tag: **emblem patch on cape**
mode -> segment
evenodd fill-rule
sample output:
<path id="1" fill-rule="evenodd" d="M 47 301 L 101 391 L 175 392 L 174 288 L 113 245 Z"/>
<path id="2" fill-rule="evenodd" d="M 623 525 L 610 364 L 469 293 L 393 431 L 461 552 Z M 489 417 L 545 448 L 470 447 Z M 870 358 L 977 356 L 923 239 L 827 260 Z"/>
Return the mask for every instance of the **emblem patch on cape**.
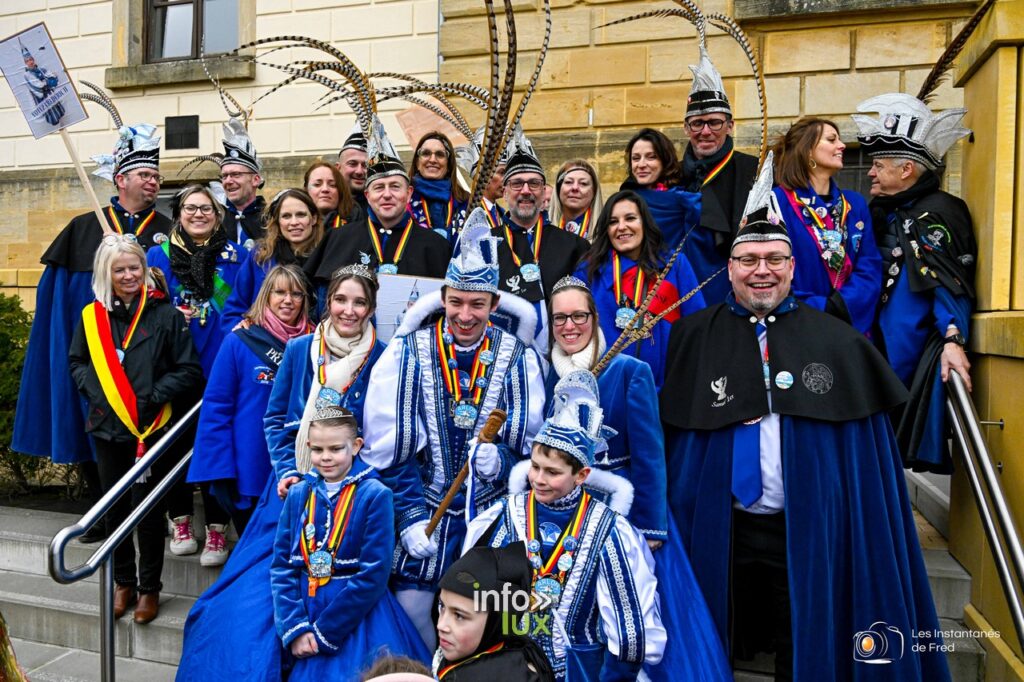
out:
<path id="1" fill-rule="evenodd" d="M 716 399 L 712 403 L 712 407 L 720 407 L 725 405 L 733 399 L 733 395 L 726 395 L 727 376 L 724 376 L 710 382 L 710 388 L 716 395 Z"/>
<path id="2" fill-rule="evenodd" d="M 258 384 L 268 385 L 273 383 L 274 375 L 274 371 L 269 366 L 258 366 L 253 368 L 253 381 Z"/>
<path id="3" fill-rule="evenodd" d="M 364 265 L 370 265 L 371 259 L 368 253 L 360 251 L 359 254 L 360 259 L 360 263 Z"/>
<path id="4" fill-rule="evenodd" d="M 803 383 L 807 389 L 816 394 L 823 395 L 830 391 L 834 382 L 834 377 L 831 371 L 826 365 L 819 363 L 810 363 L 803 369 L 801 377 Z"/>
<path id="5" fill-rule="evenodd" d="M 519 275 L 515 275 L 506 279 L 506 285 L 508 286 L 511 293 L 515 294 L 521 291 L 522 287 L 520 286 L 521 276 Z"/>

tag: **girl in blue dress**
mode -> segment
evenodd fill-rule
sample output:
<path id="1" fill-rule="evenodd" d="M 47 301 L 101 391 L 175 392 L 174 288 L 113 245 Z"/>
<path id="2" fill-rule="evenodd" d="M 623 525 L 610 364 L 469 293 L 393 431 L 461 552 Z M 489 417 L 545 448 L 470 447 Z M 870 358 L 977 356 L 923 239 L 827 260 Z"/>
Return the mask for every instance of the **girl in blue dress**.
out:
<path id="1" fill-rule="evenodd" d="M 693 576 L 692 570 L 667 506 L 664 436 L 660 424 L 657 392 L 649 365 L 625 354 L 617 354 L 598 375 L 599 400 L 605 417 L 604 424 L 618 433 L 607 440 L 607 450 L 596 455 L 593 468 L 614 473 L 631 481 L 634 494 L 627 519 L 643 535 L 654 554 L 662 619 L 669 637 L 661 663 L 646 670 L 652 680 L 672 680 L 729 679 L 730 674 L 722 645 L 713 627 L 709 627 L 710 614 Z M 585 283 L 572 276 L 557 282 L 548 303 L 551 323 L 551 369 L 545 384 L 550 401 L 559 380 L 573 371 L 594 369 L 607 350 L 595 300 Z M 555 407 L 549 402 L 545 413 L 550 417 Z M 595 489 L 592 494 L 606 502 L 600 492 Z"/>
<path id="2" fill-rule="evenodd" d="M 371 322 L 376 307 L 377 277 L 365 267 L 351 266 L 338 270 L 328 288 L 329 316 L 318 325 L 314 333 L 291 340 L 286 347 L 270 396 L 264 423 L 272 470 L 256 509 L 217 582 L 196 601 L 186 623 L 182 656 L 176 680 L 240 679 L 272 681 L 281 679 L 284 651 L 275 631 L 270 576 L 273 543 L 287 490 L 310 470 L 306 434 L 299 435 L 305 413 L 314 414 L 317 400 L 347 408 L 362 426 L 367 383 L 373 366 L 383 351 Z M 240 656 L 228 656 L 224 652 L 247 652 Z"/>
<path id="3" fill-rule="evenodd" d="M 313 199 L 303 189 L 287 189 L 278 194 L 267 209 L 266 236 L 259 241 L 250 258 L 240 272 L 233 291 L 226 304 L 221 323 L 227 333 L 234 329 L 251 306 L 262 283 L 270 269 L 279 264 L 297 264 L 301 267 L 309 255 L 321 240 L 324 232 L 318 208 Z"/>
<path id="4" fill-rule="evenodd" d="M 304 274 L 296 265 L 279 265 L 272 269 L 264 281 L 254 304 L 243 319 L 249 323 L 228 335 L 214 363 L 203 398 L 196 440 L 187 480 L 191 483 L 209 483 L 211 491 L 231 517 L 240 536 L 243 532 L 270 474 L 270 457 L 263 429 L 263 421 L 272 388 L 288 341 L 310 332 Z"/>
<path id="5" fill-rule="evenodd" d="M 457 176 L 454 149 L 450 140 L 442 133 L 435 131 L 426 134 L 417 144 L 409 170 L 413 191 L 409 207 L 414 218 L 422 227 L 433 230 L 454 244 L 458 230 L 464 219 L 469 193 L 459 185 Z"/>
<path id="6" fill-rule="evenodd" d="M 224 337 L 220 319 L 239 272 L 248 258 L 248 252 L 230 240 L 221 225 L 223 209 L 210 190 L 197 184 L 185 187 L 177 196 L 173 209 L 173 226 L 166 240 L 147 251 L 148 265 L 163 272 L 172 303 L 185 317 L 203 369 L 204 378 L 208 379 Z M 206 540 L 200 560 L 203 566 L 221 566 L 228 557 L 226 537 L 229 514 L 210 493 L 208 486 L 201 486 L 204 502 Z M 198 548 L 192 529 L 192 486 L 179 481 L 169 498 L 169 512 L 175 530 L 169 549 L 176 555 L 193 554 Z M 183 449 L 193 442 L 196 432 L 193 426 L 178 440 L 178 447 Z M 194 399 L 200 398 L 202 387 L 200 383 L 193 392 Z"/>
<path id="7" fill-rule="evenodd" d="M 843 144 L 836 125 L 830 121 L 814 117 L 803 117 L 775 144 L 775 195 L 792 241 L 795 270 L 792 286 L 793 295 L 807 304 L 843 319 L 866 335 L 870 330 L 881 293 L 882 263 L 875 241 L 870 214 L 864 198 L 854 191 L 840 190 L 833 177 L 843 168 Z"/>
<path id="8" fill-rule="evenodd" d="M 271 572 L 275 622 L 279 638 L 290 653 L 292 665 L 288 678 L 291 682 L 333 680 L 354 681 L 381 655 L 412 655 L 423 659 L 427 654 L 424 643 L 388 589 L 389 567 L 395 544 L 392 491 L 381 482 L 375 470 L 357 457 L 363 443 L 354 415 L 343 408 L 330 405 L 319 407 L 308 423 L 307 446 L 313 469 L 289 489 L 276 534 Z"/>
<path id="9" fill-rule="evenodd" d="M 596 302 L 601 328 L 610 346 L 628 326 L 642 324 L 643 320 L 633 319 L 668 260 L 669 254 L 663 247 L 663 237 L 645 202 L 637 192 L 625 189 L 610 197 L 597 221 L 594 243 L 574 275 L 587 283 Z M 664 376 L 665 355 L 672 323 L 680 317 L 705 308 L 704 300 L 698 288 L 698 282 L 685 256 L 681 252 L 656 292 L 644 319 L 655 316 L 677 301 L 685 297 L 684 302 L 655 325 L 648 336 L 625 347 L 623 352 L 642 360 L 651 366 L 656 387 L 660 389 Z"/>

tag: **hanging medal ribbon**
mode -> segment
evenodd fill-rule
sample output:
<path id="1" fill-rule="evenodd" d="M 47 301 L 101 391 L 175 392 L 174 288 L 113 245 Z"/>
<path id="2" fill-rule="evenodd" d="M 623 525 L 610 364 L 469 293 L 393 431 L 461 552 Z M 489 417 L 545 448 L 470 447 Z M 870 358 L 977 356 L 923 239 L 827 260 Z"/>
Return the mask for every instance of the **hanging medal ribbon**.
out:
<path id="1" fill-rule="evenodd" d="M 491 338 L 485 329 L 484 338 L 480 345 L 474 358 L 466 390 L 470 391 L 467 398 L 463 393 L 464 389 L 460 381 L 454 339 L 451 335 L 444 332 L 444 318 L 440 318 L 436 325 L 435 334 L 438 353 L 442 361 L 441 369 L 446 389 L 452 400 L 453 408 L 453 422 L 457 428 L 471 429 L 475 426 L 479 412 L 479 405 L 488 382 L 484 375 L 494 360 L 494 354 L 491 348 Z M 488 321 L 487 330 L 492 326 Z"/>
<path id="2" fill-rule="evenodd" d="M 731 148 L 728 153 L 708 174 L 702 183 L 702 187 L 708 184 L 722 171 L 732 158 L 735 150 Z"/>
<path id="3" fill-rule="evenodd" d="M 450 228 L 454 209 L 454 197 L 450 195 L 446 213 L 446 218 L 444 227 L 446 231 Z M 434 229 L 431 216 L 428 201 L 424 198 L 420 199 L 428 229 Z"/>
<path id="4" fill-rule="evenodd" d="M 586 236 L 591 224 L 591 210 L 589 207 L 582 216 L 581 220 L 577 224 L 578 229 L 575 233 L 582 238 L 586 238 Z M 564 216 L 561 217 L 559 227 L 562 229 L 566 229 L 567 222 Z"/>
<path id="5" fill-rule="evenodd" d="M 413 221 L 412 217 L 409 217 L 404 228 L 394 255 L 393 263 L 385 263 L 383 252 L 383 247 L 378 233 L 372 221 L 368 220 L 367 223 L 372 244 L 379 263 L 378 272 L 382 274 L 398 274 L 398 263 L 402 257 L 412 231 Z"/>
<path id="6" fill-rule="evenodd" d="M 846 223 L 851 207 L 841 192 L 833 215 L 826 211 L 824 215 L 819 215 L 814 208 L 803 203 L 793 190 L 784 189 L 784 193 L 794 212 L 799 218 L 813 238 L 825 263 L 827 272 L 834 289 L 840 289 L 852 272 L 853 267 L 845 248 L 846 230 Z M 810 216 L 812 223 L 807 223 L 804 213 Z"/>
<path id="7" fill-rule="evenodd" d="M 524 264 L 515 251 L 512 232 L 507 224 L 503 226 L 506 240 L 514 262 L 526 282 L 538 282 L 541 278 L 541 274 L 539 266 L 539 255 L 542 242 L 543 222 L 543 216 L 539 216 L 536 224 L 534 228 L 535 232 L 535 237 L 533 247 L 533 262 Z"/>
<path id="8" fill-rule="evenodd" d="M 497 228 L 502 222 L 498 206 L 496 203 L 492 203 L 490 208 L 485 209 L 485 215 L 492 229 Z"/>
<path id="9" fill-rule="evenodd" d="M 134 236 L 140 237 L 155 217 L 156 212 L 155 210 L 150 212 L 148 216 L 140 222 L 140 224 L 134 229 Z M 113 207 L 108 205 L 108 213 L 114 228 L 121 235 L 125 234 L 125 231 L 121 224 Z"/>
<path id="10" fill-rule="evenodd" d="M 340 406 L 343 398 L 361 373 L 372 353 L 368 352 L 359 367 L 344 387 L 340 392 L 327 386 L 327 365 L 329 361 L 330 355 L 326 342 L 326 325 L 330 323 L 328 319 L 321 323 L 318 357 L 317 362 L 317 377 L 320 387 L 315 403 L 316 409 L 322 409 L 329 406 Z M 370 346 L 371 350 L 375 345 L 376 341 L 376 329 L 370 326 L 372 336 Z"/>
<path id="11" fill-rule="evenodd" d="M 563 531 L 547 560 L 543 562 L 541 553 L 542 545 L 538 537 L 535 492 L 531 490 L 527 498 L 526 516 L 527 550 L 533 573 L 533 591 L 538 594 L 546 595 L 555 605 L 559 602 L 566 576 L 574 562 L 574 553 L 579 547 L 579 537 L 585 515 L 592 497 L 587 492 L 583 491 L 573 518 Z"/>
<path id="12" fill-rule="evenodd" d="M 468 658 L 440 669 L 438 673 L 438 680 L 443 680 L 446 675 L 453 670 L 461 666 L 469 663 L 483 656 L 494 653 L 501 650 L 504 646 L 504 642 L 500 642 L 488 649 Z"/>
<path id="13" fill-rule="evenodd" d="M 305 519 L 299 541 L 300 551 L 308 571 L 308 596 L 314 597 L 318 587 L 328 583 L 333 573 L 334 561 L 339 547 L 344 536 L 352 509 L 352 502 L 357 484 L 351 482 L 340 491 L 332 517 L 328 516 L 329 531 L 320 543 L 316 544 L 316 490 L 311 490 L 307 503 Z M 333 525 L 329 522 L 333 518 Z"/>
<path id="14" fill-rule="evenodd" d="M 613 266 L 613 283 L 615 300 L 618 307 L 615 316 L 615 324 L 618 329 L 627 329 L 636 315 L 636 308 L 646 295 L 645 284 L 646 275 L 638 263 L 632 299 L 623 294 L 622 275 L 619 253 L 613 250 L 612 254 Z"/>
<path id="15" fill-rule="evenodd" d="M 164 404 L 156 418 L 144 431 L 140 431 L 136 394 L 128 379 L 122 364 L 124 356 L 137 328 L 149 292 L 143 285 L 138 308 L 122 341 L 121 348 L 115 348 L 108 311 L 100 302 L 96 301 L 83 309 L 83 325 L 92 363 L 105 397 L 120 421 L 137 440 L 136 460 L 146 454 L 145 439 L 168 423 L 171 416 L 171 403 Z"/>

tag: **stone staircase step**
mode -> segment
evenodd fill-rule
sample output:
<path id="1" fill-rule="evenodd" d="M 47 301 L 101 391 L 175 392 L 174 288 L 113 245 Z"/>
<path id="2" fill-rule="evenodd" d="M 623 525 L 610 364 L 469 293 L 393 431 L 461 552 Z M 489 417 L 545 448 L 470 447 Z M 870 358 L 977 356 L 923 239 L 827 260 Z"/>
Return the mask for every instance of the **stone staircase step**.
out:
<path id="1" fill-rule="evenodd" d="M 84 651 L 13 638 L 12 643 L 19 663 L 31 682 L 100 682 L 100 665 L 98 653 Z M 122 680 L 134 680 L 150 682 L 174 682 L 177 666 L 118 657 L 116 661 L 117 677 Z"/>
<path id="2" fill-rule="evenodd" d="M 0 570 L 0 605 L 13 637 L 29 641 L 94 652 L 100 650 L 98 585 L 86 583 L 59 586 L 46 576 Z M 157 619 L 146 625 L 136 625 L 128 613 L 115 624 L 115 655 L 141 660 L 176 665 L 180 656 L 184 622 L 195 599 L 162 592 L 160 613 Z"/>
<path id="3" fill-rule="evenodd" d="M 937 613 L 940 619 L 962 620 L 965 606 L 970 602 L 971 593 L 971 577 L 948 551 L 936 549 L 924 549 L 922 552 Z"/>
<path id="4" fill-rule="evenodd" d="M 47 576 L 47 558 L 49 542 L 60 529 L 76 522 L 79 517 L 69 514 L 5 507 L 0 507 L 0 570 Z M 197 597 L 216 580 L 220 572 L 220 567 L 210 568 L 199 566 L 199 553 L 188 556 L 176 556 L 166 550 L 162 578 L 165 592 L 184 596 Z M 99 547 L 99 543 L 87 545 L 74 541 L 68 547 L 65 564 L 72 567 L 82 564 Z M 198 538 L 203 526 L 196 522 L 197 541 L 202 548 L 202 540 Z M 96 584 L 98 577 L 94 574 L 84 582 Z"/>
<path id="5" fill-rule="evenodd" d="M 970 634 L 970 629 L 958 619 L 940 618 L 939 623 L 940 629 L 944 634 L 949 635 L 944 638 L 944 643 L 948 648 L 946 654 L 953 682 L 982 682 L 985 677 L 985 651 L 974 636 Z"/>

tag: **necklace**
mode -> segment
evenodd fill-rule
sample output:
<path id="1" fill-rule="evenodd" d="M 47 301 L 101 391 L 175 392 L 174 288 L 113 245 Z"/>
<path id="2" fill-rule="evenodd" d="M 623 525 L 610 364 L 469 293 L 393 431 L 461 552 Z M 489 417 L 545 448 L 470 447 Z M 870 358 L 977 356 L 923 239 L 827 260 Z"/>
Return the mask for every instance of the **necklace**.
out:
<path id="1" fill-rule="evenodd" d="M 445 321 L 443 317 L 436 323 L 435 338 L 439 355 L 442 361 L 441 369 L 446 389 L 451 398 L 453 421 L 456 427 L 462 429 L 471 429 L 475 426 L 479 412 L 479 404 L 489 380 L 488 374 L 489 368 L 494 362 L 495 356 L 491 348 L 492 341 L 489 332 L 492 323 L 487 324 L 482 342 L 476 352 L 471 370 L 468 374 L 459 370 L 453 335 L 444 330 Z M 468 396 L 464 398 L 463 391 L 469 392 Z"/>

